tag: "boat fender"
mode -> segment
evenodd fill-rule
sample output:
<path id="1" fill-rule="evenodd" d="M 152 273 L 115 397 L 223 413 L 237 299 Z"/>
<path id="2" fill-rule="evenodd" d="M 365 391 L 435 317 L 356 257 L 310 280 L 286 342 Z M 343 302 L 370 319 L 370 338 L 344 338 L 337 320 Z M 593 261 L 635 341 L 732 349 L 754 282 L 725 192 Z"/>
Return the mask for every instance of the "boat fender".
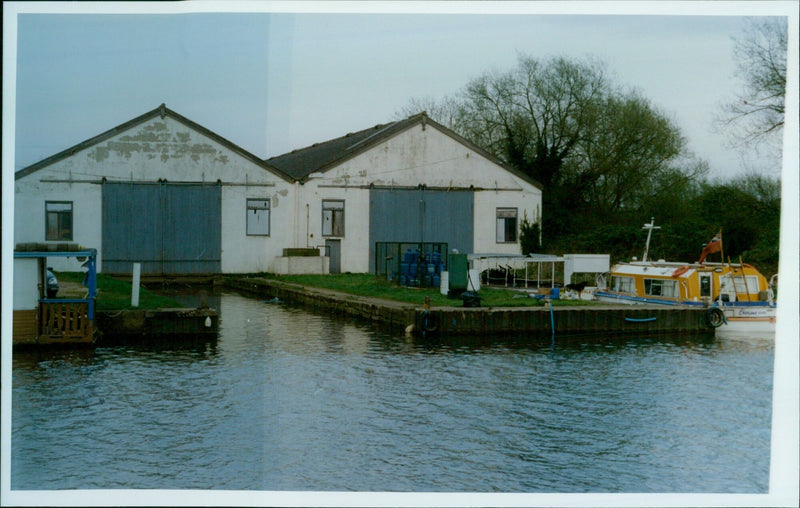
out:
<path id="1" fill-rule="evenodd" d="M 678 268 L 672 273 L 672 277 L 678 277 L 683 274 L 687 272 L 690 268 L 689 266 L 683 266 Z"/>
<path id="2" fill-rule="evenodd" d="M 723 311 L 718 308 L 714 307 L 708 309 L 706 313 L 706 320 L 708 325 L 714 328 L 717 328 L 726 322 L 726 320 Z"/>
<path id="3" fill-rule="evenodd" d="M 419 322 L 415 328 L 421 331 L 430 333 L 435 332 L 438 328 L 438 321 L 435 315 L 429 311 L 425 310 L 422 314 L 420 318 Z"/>

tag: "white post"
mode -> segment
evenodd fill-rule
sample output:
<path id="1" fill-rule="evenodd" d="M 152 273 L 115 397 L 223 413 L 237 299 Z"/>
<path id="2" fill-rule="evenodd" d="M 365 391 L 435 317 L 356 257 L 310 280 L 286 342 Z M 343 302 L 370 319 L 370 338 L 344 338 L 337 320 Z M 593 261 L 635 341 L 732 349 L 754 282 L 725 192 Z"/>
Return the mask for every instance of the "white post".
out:
<path id="1" fill-rule="evenodd" d="M 134 307 L 138 307 L 139 303 L 140 277 L 141 267 L 141 263 L 133 263 L 132 287 L 131 306 Z"/>

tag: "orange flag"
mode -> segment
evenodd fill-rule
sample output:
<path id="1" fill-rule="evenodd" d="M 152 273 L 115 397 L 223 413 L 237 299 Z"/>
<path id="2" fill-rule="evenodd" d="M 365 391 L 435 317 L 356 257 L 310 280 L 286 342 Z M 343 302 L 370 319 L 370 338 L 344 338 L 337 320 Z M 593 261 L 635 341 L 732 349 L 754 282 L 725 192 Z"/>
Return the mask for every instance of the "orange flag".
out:
<path id="1" fill-rule="evenodd" d="M 713 253 L 720 252 L 722 247 L 722 235 L 721 231 L 715 235 L 710 242 L 705 245 L 701 253 L 698 263 L 702 263 L 709 254 Z"/>

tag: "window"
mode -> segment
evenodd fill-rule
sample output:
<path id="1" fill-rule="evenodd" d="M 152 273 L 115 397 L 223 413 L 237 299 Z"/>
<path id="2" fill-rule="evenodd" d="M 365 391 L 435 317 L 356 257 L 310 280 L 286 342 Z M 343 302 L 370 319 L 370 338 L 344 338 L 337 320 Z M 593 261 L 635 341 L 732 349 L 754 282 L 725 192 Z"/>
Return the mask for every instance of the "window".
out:
<path id="1" fill-rule="evenodd" d="M 323 200 L 322 205 L 322 236 L 344 237 L 344 221 L 345 203 L 341 200 Z"/>
<path id="2" fill-rule="evenodd" d="M 649 296 L 657 296 L 671 298 L 675 298 L 679 296 L 678 285 L 678 280 L 648 279 L 644 279 L 645 294 Z"/>
<path id="3" fill-rule="evenodd" d="M 55 201 L 47 201 L 45 205 L 46 207 L 45 215 L 46 225 L 46 231 L 45 240 L 50 241 L 69 241 L 73 240 L 73 206 L 72 202 Z"/>
<path id="4" fill-rule="evenodd" d="M 758 280 L 757 276 L 747 275 L 745 281 L 745 276 L 737 275 L 732 277 L 734 280 L 736 293 L 743 294 L 757 294 L 759 291 L 759 287 Z"/>
<path id="5" fill-rule="evenodd" d="M 612 276 L 611 286 L 612 290 L 616 292 L 622 292 L 626 293 L 635 294 L 635 281 L 633 277 Z"/>
<path id="6" fill-rule="evenodd" d="M 249 236 L 270 236 L 270 199 L 247 199 L 247 205 L 246 234 Z"/>
<path id="7" fill-rule="evenodd" d="M 705 273 L 699 275 L 700 289 L 700 297 L 710 297 L 712 293 L 712 277 L 710 273 Z"/>
<path id="8" fill-rule="evenodd" d="M 517 241 L 517 208 L 497 208 L 496 223 L 496 243 L 512 243 Z"/>

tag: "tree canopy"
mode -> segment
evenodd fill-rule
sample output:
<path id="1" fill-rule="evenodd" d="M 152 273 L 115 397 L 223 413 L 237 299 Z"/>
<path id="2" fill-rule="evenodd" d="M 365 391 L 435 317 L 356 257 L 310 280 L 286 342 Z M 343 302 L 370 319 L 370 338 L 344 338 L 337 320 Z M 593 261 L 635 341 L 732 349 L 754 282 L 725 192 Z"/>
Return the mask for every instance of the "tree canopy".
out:
<path id="1" fill-rule="evenodd" d="M 559 57 L 542 60 L 519 54 L 515 69 L 487 72 L 469 81 L 461 91 L 440 100 L 414 98 L 399 114 L 406 116 L 426 109 L 429 115 L 515 168 L 540 182 L 544 186 L 542 218 L 524 218 L 520 239 L 523 252 L 567 253 L 572 252 L 608 252 L 614 260 L 639 255 L 644 244 L 640 226 L 654 216 L 662 229 L 651 245 L 652 257 L 695 262 L 705 243 L 722 228 L 726 256 L 736 260 L 741 255 L 770 274 L 777 269 L 780 208 L 780 182 L 758 175 L 749 175 L 727 182 L 707 182 L 708 164 L 688 151 L 687 142 L 675 122 L 638 91 L 624 89 L 612 82 L 603 63 L 595 59 L 572 60 Z M 780 129 L 772 116 L 774 126 L 765 129 Z"/>
<path id="2" fill-rule="evenodd" d="M 603 62 L 590 58 L 573 60 L 561 57 L 541 59 L 519 54 L 516 67 L 507 71 L 488 72 L 471 80 L 460 92 L 441 101 L 413 100 L 406 113 L 425 104 L 431 116 L 543 185 L 543 217 L 541 226 L 544 246 L 576 228 L 617 221 L 620 215 L 630 212 L 641 213 L 653 197 L 703 176 L 707 166 L 688 152 L 685 140 L 675 123 L 637 91 L 625 91 L 611 81 Z"/>

